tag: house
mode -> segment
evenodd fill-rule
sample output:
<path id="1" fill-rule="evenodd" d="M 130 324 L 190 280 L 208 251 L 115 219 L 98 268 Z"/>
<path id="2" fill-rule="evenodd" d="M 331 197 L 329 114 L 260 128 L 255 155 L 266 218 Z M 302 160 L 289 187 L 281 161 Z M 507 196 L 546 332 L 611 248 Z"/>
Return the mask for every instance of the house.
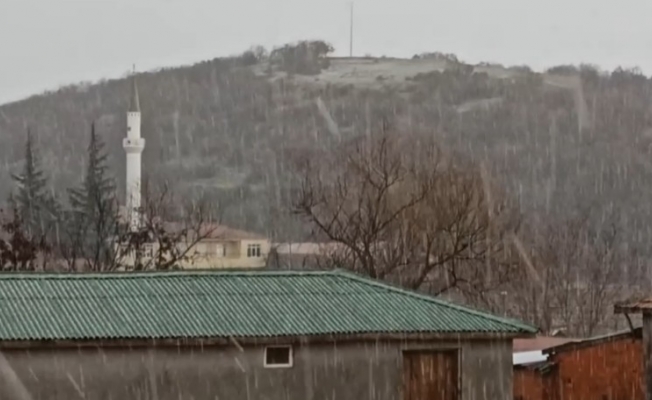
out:
<path id="1" fill-rule="evenodd" d="M 340 271 L 196 271 L 90 274 L 0 274 L 0 372 L 0 399 L 11 399 L 21 389 L 36 399 L 199 399 L 295 399 L 382 400 L 440 398 L 449 400 L 510 399 L 512 392 L 512 338 L 533 335 L 536 329 L 513 320 L 490 315 Z"/>
<path id="2" fill-rule="evenodd" d="M 642 382 L 641 339 L 641 328 L 585 339 L 547 338 L 537 338 L 535 342 L 528 346 L 529 339 L 519 339 L 520 350 L 526 350 L 517 352 L 515 339 L 514 368 L 514 400 L 555 400 L 578 399 L 643 400 Z M 535 351 L 537 343 L 542 347 Z"/>
<path id="3" fill-rule="evenodd" d="M 180 251 L 190 246 L 191 248 L 186 257 L 179 261 L 177 266 L 182 269 L 226 269 L 265 268 L 270 248 L 270 242 L 268 238 L 262 235 L 228 227 L 224 225 L 206 224 L 182 236 L 177 245 Z M 146 260 L 157 254 L 159 250 L 159 245 L 155 240 L 145 245 L 145 252 L 144 259 Z M 182 228 L 179 224 L 165 223 L 165 229 L 170 232 L 180 231 Z M 133 265 L 135 257 L 125 257 L 122 262 L 126 265 Z"/>

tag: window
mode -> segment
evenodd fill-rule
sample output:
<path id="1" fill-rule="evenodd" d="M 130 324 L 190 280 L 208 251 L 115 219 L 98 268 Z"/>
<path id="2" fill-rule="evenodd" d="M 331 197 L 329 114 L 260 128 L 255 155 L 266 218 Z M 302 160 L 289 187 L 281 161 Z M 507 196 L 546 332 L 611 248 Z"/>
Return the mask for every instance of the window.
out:
<path id="1" fill-rule="evenodd" d="M 293 363 L 292 354 L 292 346 L 271 346 L 265 348 L 264 361 L 264 366 L 268 368 L 288 368 L 292 367 Z"/>
<path id="2" fill-rule="evenodd" d="M 261 245 L 259 244 L 249 244 L 247 247 L 247 257 L 250 258 L 257 258 L 261 257 Z"/>

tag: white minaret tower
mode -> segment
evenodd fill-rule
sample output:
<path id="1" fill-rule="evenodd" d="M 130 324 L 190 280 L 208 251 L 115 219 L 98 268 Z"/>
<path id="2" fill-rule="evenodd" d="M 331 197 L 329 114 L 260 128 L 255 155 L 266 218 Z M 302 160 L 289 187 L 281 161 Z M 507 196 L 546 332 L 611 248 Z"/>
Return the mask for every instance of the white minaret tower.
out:
<path id="1" fill-rule="evenodd" d="M 123 141 L 123 145 L 126 155 L 126 197 L 125 204 L 127 215 L 131 229 L 136 230 L 140 223 L 139 210 L 141 206 L 141 155 L 145 146 L 145 141 L 141 136 L 141 116 L 135 72 L 132 79 L 132 89 L 129 109 L 127 113 L 127 136 Z"/>

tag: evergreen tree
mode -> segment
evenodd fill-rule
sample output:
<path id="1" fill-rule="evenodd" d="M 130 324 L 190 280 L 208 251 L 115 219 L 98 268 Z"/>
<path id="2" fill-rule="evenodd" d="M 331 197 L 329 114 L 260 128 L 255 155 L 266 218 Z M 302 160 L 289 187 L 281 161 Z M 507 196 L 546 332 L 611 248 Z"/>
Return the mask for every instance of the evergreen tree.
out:
<path id="1" fill-rule="evenodd" d="M 47 179 L 41 167 L 39 158 L 32 139 L 31 131 L 28 128 L 25 150 L 25 165 L 22 174 L 12 176 L 18 187 L 17 195 L 13 199 L 14 205 L 26 233 L 36 240 L 42 240 L 53 227 L 56 222 L 58 208 L 55 200 L 51 193 L 48 192 L 48 184 Z"/>
<path id="2" fill-rule="evenodd" d="M 84 180 L 80 187 L 69 190 L 69 197 L 71 208 L 71 215 L 69 219 L 69 238 L 78 249 L 75 254 L 85 258 L 88 267 L 95 270 L 100 269 L 110 255 L 111 250 L 110 239 L 115 233 L 117 218 L 115 183 L 108 171 L 107 160 L 108 156 L 105 151 L 105 144 L 95 132 L 94 122 L 91 126 L 90 142 L 88 148 L 88 161 Z"/>

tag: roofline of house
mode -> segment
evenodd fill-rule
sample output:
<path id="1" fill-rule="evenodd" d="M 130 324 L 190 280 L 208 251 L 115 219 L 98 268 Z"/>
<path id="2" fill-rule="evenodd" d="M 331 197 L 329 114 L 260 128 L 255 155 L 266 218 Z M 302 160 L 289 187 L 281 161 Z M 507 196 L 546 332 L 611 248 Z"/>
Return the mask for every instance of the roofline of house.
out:
<path id="1" fill-rule="evenodd" d="M 222 237 L 205 237 L 201 239 L 201 242 L 218 242 L 216 243 L 223 242 L 237 242 L 253 240 L 264 240 L 262 239 L 249 239 Z M 194 242 L 194 240 L 185 240 L 185 242 Z"/>
<path id="2" fill-rule="evenodd" d="M 638 338 L 642 336 L 642 328 L 638 327 L 633 330 L 628 329 L 628 330 L 605 335 L 598 336 L 582 340 L 568 342 L 560 345 L 547 348 L 542 350 L 543 354 L 549 355 L 593 346 L 623 339 L 632 338 Z"/>
<path id="3" fill-rule="evenodd" d="M 159 276 L 164 277 L 182 276 L 186 277 L 191 276 L 222 275 L 260 276 L 309 275 L 332 275 L 334 271 L 314 270 L 253 270 L 250 268 L 224 268 L 218 269 L 204 268 L 191 269 L 193 270 L 175 271 L 148 270 L 144 271 L 123 271 L 117 270 L 101 272 L 51 272 L 29 271 L 8 271 L 0 274 L 0 280 L 19 279 L 130 279 Z"/>
<path id="4" fill-rule="evenodd" d="M 409 333 L 405 334 L 391 333 L 340 334 L 326 335 L 308 335 L 265 337 L 209 337 L 187 338 L 131 338 L 97 339 L 45 340 L 0 340 L 0 350 L 12 350 L 62 348 L 102 348 L 177 347 L 243 346 L 288 344 L 299 345 L 329 343 L 364 342 L 376 342 L 380 341 L 395 342 L 425 342 L 435 340 L 456 342 L 474 340 L 509 340 L 519 337 L 528 337 L 532 334 L 519 332 L 507 333 Z"/>
<path id="5" fill-rule="evenodd" d="M 648 303 L 644 303 L 638 302 L 640 303 L 614 305 L 614 314 L 633 314 L 652 313 L 652 306 Z"/>
<path id="6" fill-rule="evenodd" d="M 513 368 L 517 370 L 533 370 L 541 373 L 546 372 L 552 369 L 558 367 L 556 362 L 545 360 L 547 361 L 542 361 L 531 363 L 514 365 Z"/>

